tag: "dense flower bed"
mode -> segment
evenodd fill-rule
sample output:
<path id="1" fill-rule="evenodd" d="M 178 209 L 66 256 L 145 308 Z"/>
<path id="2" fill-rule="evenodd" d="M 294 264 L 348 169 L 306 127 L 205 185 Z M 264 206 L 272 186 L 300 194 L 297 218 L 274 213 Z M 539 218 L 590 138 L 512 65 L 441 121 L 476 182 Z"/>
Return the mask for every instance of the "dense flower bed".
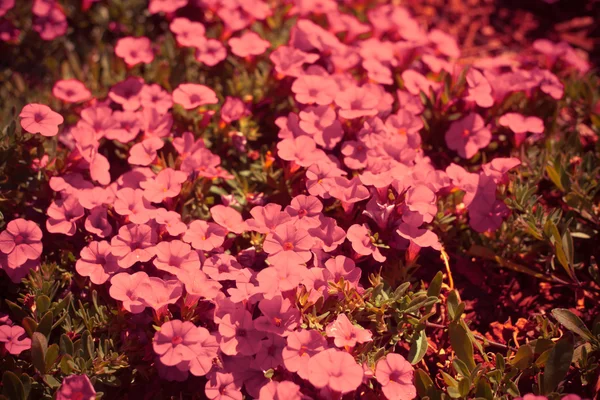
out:
<path id="1" fill-rule="evenodd" d="M 600 278 L 596 261 L 599 226 L 597 133 L 600 126 L 598 82 L 584 54 L 564 42 L 536 39 L 528 49 L 464 59 L 458 40 L 441 30 L 424 26 L 405 7 L 389 3 L 323 0 L 285 2 L 257 0 L 33 1 L 0 0 L 0 41 L 12 79 L 2 84 L 1 158 L 0 283 L 5 300 L 0 306 L 0 347 L 3 396 L 10 399 L 181 398 L 237 399 L 468 398 L 578 399 L 592 396 L 597 388 L 600 322 L 596 321 Z M 529 309 L 512 325 L 476 303 L 490 297 L 503 309 L 507 297 Z M 537 294 L 557 290 L 569 295 L 546 296 L 543 307 L 521 302 L 516 279 L 534 286 Z M 24 64 L 30 44 L 39 65 Z M 481 292 L 462 301 L 473 283 Z"/>

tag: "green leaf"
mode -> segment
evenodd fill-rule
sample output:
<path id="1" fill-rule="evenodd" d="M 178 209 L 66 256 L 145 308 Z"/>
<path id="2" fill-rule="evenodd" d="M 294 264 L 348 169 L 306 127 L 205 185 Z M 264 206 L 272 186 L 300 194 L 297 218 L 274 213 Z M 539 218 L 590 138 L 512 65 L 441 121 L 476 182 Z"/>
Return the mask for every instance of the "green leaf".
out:
<path id="1" fill-rule="evenodd" d="M 572 335 L 568 334 L 563 336 L 560 340 L 557 341 L 553 349 L 551 350 L 547 361 L 546 361 L 543 378 L 543 394 L 547 394 L 552 392 L 565 377 L 570 367 L 573 356 L 574 348 Z"/>
<path id="2" fill-rule="evenodd" d="M 2 392 L 8 399 L 13 400 L 25 400 L 25 390 L 23 384 L 17 375 L 10 371 L 5 371 L 2 377 L 2 384 L 3 388 Z"/>
<path id="3" fill-rule="evenodd" d="M 470 391 L 471 385 L 471 380 L 467 377 L 465 377 L 459 381 L 458 390 L 462 397 L 467 397 Z"/>
<path id="4" fill-rule="evenodd" d="M 34 332 L 38 331 L 37 330 L 38 325 L 36 321 L 29 317 L 25 317 L 22 321 L 22 325 L 29 337 L 32 337 Z"/>
<path id="5" fill-rule="evenodd" d="M 492 389 L 490 385 L 486 380 L 480 379 L 477 383 L 475 391 L 475 396 L 479 398 L 483 398 L 487 400 L 492 400 L 494 399 L 494 395 Z"/>
<path id="6" fill-rule="evenodd" d="M 58 358 L 59 354 L 59 347 L 57 344 L 53 344 L 48 347 L 48 349 L 46 354 L 45 361 L 46 371 L 50 371 Z"/>
<path id="7" fill-rule="evenodd" d="M 49 309 L 51 302 L 51 301 L 49 297 L 44 295 L 41 295 L 36 298 L 36 310 L 40 316 L 45 314 L 48 309 Z"/>
<path id="8" fill-rule="evenodd" d="M 53 314 L 52 311 L 48 311 L 40 320 L 36 330 L 41 333 L 45 335 L 47 337 L 49 337 L 52 329 L 53 318 Z"/>
<path id="9" fill-rule="evenodd" d="M 514 358 L 511 360 L 511 364 L 515 367 L 521 370 L 527 369 L 531 364 L 533 360 L 533 348 L 529 345 L 522 345 L 517 351 Z"/>
<path id="10" fill-rule="evenodd" d="M 35 332 L 32 337 L 32 345 L 31 349 L 32 361 L 34 366 L 41 374 L 45 374 L 46 370 L 46 366 L 45 361 L 46 355 L 48 348 L 48 343 L 45 335 L 39 332 Z"/>
<path id="11" fill-rule="evenodd" d="M 67 354 L 72 356 L 74 353 L 74 345 L 70 338 L 65 334 L 62 334 L 60 338 L 60 351 L 62 355 Z"/>
<path id="12" fill-rule="evenodd" d="M 413 365 L 414 365 L 421 361 L 425 355 L 427 351 L 428 346 L 428 342 L 425 330 L 421 330 L 418 335 L 411 344 L 407 360 Z"/>
<path id="13" fill-rule="evenodd" d="M 553 166 L 549 165 L 547 165 L 545 169 L 551 181 L 564 193 L 565 189 L 562 183 L 561 177 L 559 173 Z"/>
<path id="14" fill-rule="evenodd" d="M 451 319 L 454 320 L 459 310 L 459 306 L 460 302 L 457 291 L 453 290 L 449 292 L 447 299 L 447 303 L 448 313 Z"/>
<path id="15" fill-rule="evenodd" d="M 471 372 L 476 366 L 474 359 L 473 345 L 465 329 L 461 325 L 453 323 L 449 327 L 449 334 L 451 346 L 456 354 L 457 358 L 465 363 Z"/>
<path id="16" fill-rule="evenodd" d="M 555 249 L 557 258 L 571 279 L 577 282 L 577 279 L 563 247 L 563 241 L 560 235 L 557 227 L 552 220 L 548 219 L 544 226 L 544 231 L 548 237 L 550 237 Z"/>
<path id="17" fill-rule="evenodd" d="M 425 397 L 428 393 L 431 388 L 433 388 L 433 382 L 428 373 L 421 369 L 417 369 L 415 372 L 415 384 L 419 397 Z"/>
<path id="18" fill-rule="evenodd" d="M 596 339 L 592 333 L 587 327 L 583 321 L 576 315 L 567 309 L 560 308 L 552 309 L 552 314 L 556 320 L 566 328 L 572 332 L 589 341 L 596 341 Z"/>

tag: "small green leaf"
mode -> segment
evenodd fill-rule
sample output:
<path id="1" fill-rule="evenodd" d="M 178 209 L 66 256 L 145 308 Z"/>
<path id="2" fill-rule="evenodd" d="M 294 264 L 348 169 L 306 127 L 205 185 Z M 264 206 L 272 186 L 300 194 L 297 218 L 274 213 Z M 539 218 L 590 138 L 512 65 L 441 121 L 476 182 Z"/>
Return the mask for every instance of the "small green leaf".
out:
<path id="1" fill-rule="evenodd" d="M 23 384 L 17 375 L 10 371 L 5 371 L 2 377 L 2 392 L 4 396 L 11 400 L 25 400 L 25 390 Z"/>
<path id="2" fill-rule="evenodd" d="M 428 373 L 421 369 L 417 369 L 415 372 L 415 384 L 419 397 L 423 397 L 427 396 L 428 392 L 433 386 L 433 382 L 430 377 Z"/>
<path id="3" fill-rule="evenodd" d="M 458 390 L 462 397 L 467 397 L 470 391 L 471 385 L 471 380 L 467 377 L 465 377 L 459 381 Z"/>
<path id="4" fill-rule="evenodd" d="M 566 328 L 584 339 L 588 341 L 596 341 L 596 339 L 592 333 L 581 319 L 571 311 L 567 309 L 560 308 L 552 309 L 552 314 L 556 320 Z"/>
<path id="5" fill-rule="evenodd" d="M 37 330 L 38 325 L 36 321 L 29 317 L 25 317 L 22 321 L 22 325 L 29 337 L 32 337 L 34 332 L 38 331 Z"/>
<path id="6" fill-rule="evenodd" d="M 550 352 L 549 356 L 545 364 L 543 379 L 543 394 L 551 393 L 565 377 L 570 367 L 573 356 L 574 348 L 572 335 L 567 334 L 557 341 L 554 347 Z"/>
<path id="7" fill-rule="evenodd" d="M 39 316 L 42 316 L 49 309 L 51 302 L 50 298 L 44 295 L 41 295 L 37 297 L 36 302 L 36 310 Z"/>
<path id="8" fill-rule="evenodd" d="M 35 332 L 32 337 L 32 345 L 31 349 L 32 361 L 34 366 L 41 374 L 45 374 L 46 370 L 46 366 L 45 362 L 46 354 L 48 349 L 48 345 L 47 340 L 45 335 L 39 332 Z"/>
<path id="9" fill-rule="evenodd" d="M 74 353 L 74 345 L 70 338 L 65 334 L 62 334 L 60 338 L 60 351 L 62 355 L 67 354 L 72 356 Z"/>
<path id="10" fill-rule="evenodd" d="M 517 351 L 514 358 L 511 360 L 511 364 L 515 367 L 521 370 L 527 369 L 531 364 L 533 360 L 533 348 L 529 345 L 522 345 Z"/>
<path id="11" fill-rule="evenodd" d="M 565 189 L 562 182 L 561 177 L 559 173 L 553 166 L 549 165 L 546 166 L 546 171 L 551 181 L 564 193 Z"/>
<path id="12" fill-rule="evenodd" d="M 59 354 L 59 347 L 57 344 L 53 344 L 48 347 L 48 349 L 46 353 L 45 361 L 46 371 L 50 371 L 54 365 L 54 364 L 58 358 Z"/>
<path id="13" fill-rule="evenodd" d="M 453 290 L 449 292 L 447 299 L 447 303 L 448 313 L 451 319 L 455 320 L 459 306 L 460 302 L 457 291 Z"/>
<path id="14" fill-rule="evenodd" d="M 457 358 L 464 362 L 471 372 L 476 366 L 474 359 L 473 345 L 465 329 L 459 324 L 452 323 L 449 327 L 449 331 L 450 341 L 452 348 L 456 354 Z"/>
<path id="15" fill-rule="evenodd" d="M 48 311 L 40 320 L 36 330 L 44 335 L 49 338 L 52 328 L 53 319 L 53 315 L 52 311 Z"/>
<path id="16" fill-rule="evenodd" d="M 421 330 L 418 335 L 411 344 L 407 360 L 413 365 L 414 365 L 421 361 L 425 355 L 427 351 L 428 346 L 428 342 L 425 330 Z"/>

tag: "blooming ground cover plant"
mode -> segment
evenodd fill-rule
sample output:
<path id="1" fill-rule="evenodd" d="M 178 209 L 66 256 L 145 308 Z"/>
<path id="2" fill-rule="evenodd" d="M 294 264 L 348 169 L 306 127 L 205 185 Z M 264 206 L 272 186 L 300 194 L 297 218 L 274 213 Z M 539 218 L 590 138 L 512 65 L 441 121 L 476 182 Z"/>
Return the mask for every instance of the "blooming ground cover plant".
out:
<path id="1" fill-rule="evenodd" d="M 0 207 L 0 397 L 10 399 L 414 399 L 579 399 L 597 396 L 600 352 L 599 185 L 600 94 L 597 75 L 586 53 L 565 42 L 540 38 L 519 49 L 503 48 L 466 58 L 462 40 L 436 27 L 413 8 L 390 1 L 142 0 L 0 0 L 0 73 Z"/>

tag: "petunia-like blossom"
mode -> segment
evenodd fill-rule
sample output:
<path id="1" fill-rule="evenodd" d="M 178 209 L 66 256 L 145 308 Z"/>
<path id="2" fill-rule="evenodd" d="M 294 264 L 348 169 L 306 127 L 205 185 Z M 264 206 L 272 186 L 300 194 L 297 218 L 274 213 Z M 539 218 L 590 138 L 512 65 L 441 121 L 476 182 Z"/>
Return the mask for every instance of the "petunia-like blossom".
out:
<path id="1" fill-rule="evenodd" d="M 338 89 L 337 85 L 334 80 L 327 77 L 323 77 L 315 75 L 302 75 L 296 79 L 292 85 L 291 89 L 295 96 L 296 101 L 303 104 L 308 104 L 327 105 L 331 104 L 336 96 Z"/>
<path id="2" fill-rule="evenodd" d="M 451 150 L 455 150 L 462 158 L 469 159 L 475 155 L 479 149 L 485 148 L 490 143 L 492 136 L 491 132 L 480 115 L 474 113 L 470 113 L 465 117 L 452 123 L 445 135 L 445 140 L 447 145 Z"/>
<path id="3" fill-rule="evenodd" d="M 148 200 L 155 203 L 159 203 L 168 198 L 176 197 L 180 193 L 182 184 L 187 180 L 188 174 L 183 172 L 174 170 L 171 168 L 166 168 L 161 170 L 154 179 L 145 181 L 140 183 L 140 186 L 144 189 L 143 196 Z"/>
<path id="4" fill-rule="evenodd" d="M 126 64 L 131 67 L 141 63 L 144 64 L 148 64 L 152 62 L 154 58 L 154 54 L 152 48 L 152 42 L 146 37 L 126 37 L 118 40 L 115 47 L 115 53 L 118 57 L 123 58 Z"/>
<path id="5" fill-rule="evenodd" d="M 286 380 L 282 381 L 272 381 L 262 387 L 259 394 L 258 400 L 302 400 L 304 397 L 301 392 L 301 388 L 293 382 Z"/>
<path id="6" fill-rule="evenodd" d="M 5 230 L 0 233 L 0 252 L 7 255 L 7 261 L 9 265 L 14 268 L 23 264 L 29 260 L 36 260 L 41 256 L 43 248 L 41 241 L 42 237 L 42 231 L 34 222 L 20 218 L 10 221 L 7 225 Z"/>
<path id="7" fill-rule="evenodd" d="M 286 224 L 276 228 L 273 233 L 268 234 L 263 244 L 263 250 L 269 254 L 269 261 L 275 264 L 302 264 L 308 262 L 312 256 L 310 249 L 314 243 L 314 238 L 313 240 L 305 229 L 298 228 L 291 224 Z"/>
<path id="8" fill-rule="evenodd" d="M 360 268 L 356 267 L 355 262 L 351 259 L 342 255 L 339 255 L 326 261 L 325 266 L 327 272 L 326 276 L 329 281 L 338 282 L 343 278 L 345 282 L 351 283 L 354 287 L 358 287 L 360 278 L 362 272 Z"/>
<path id="9" fill-rule="evenodd" d="M 115 274 L 120 268 L 117 262 L 117 258 L 111 253 L 111 245 L 106 241 L 92 241 L 80 251 L 80 257 L 75 266 L 77 272 L 82 276 L 89 277 L 92 283 L 99 285 L 103 284 L 109 279 L 111 275 Z"/>
<path id="10" fill-rule="evenodd" d="M 291 161 L 302 167 L 308 167 L 322 159 L 326 158 L 325 154 L 322 150 L 317 149 L 315 141 L 310 136 L 300 136 L 295 138 L 285 139 L 281 141 L 277 144 L 278 156 L 285 161 Z"/>
<path id="11" fill-rule="evenodd" d="M 170 273 L 176 275 L 181 271 L 192 271 L 200 269 L 200 260 L 197 252 L 193 251 L 190 245 L 179 240 L 174 240 L 172 241 L 163 241 L 157 244 L 154 248 L 154 250 L 156 257 L 153 261 L 154 265 L 159 269 Z"/>
<path id="12" fill-rule="evenodd" d="M 186 110 L 190 110 L 200 106 L 219 103 L 215 92 L 210 88 L 204 85 L 188 83 L 181 83 L 173 92 L 173 99 L 174 103 L 179 104 Z"/>
<path id="13" fill-rule="evenodd" d="M 298 310 L 294 308 L 289 300 L 285 299 L 281 296 L 276 296 L 270 299 L 264 299 L 259 302 L 259 308 L 263 315 L 254 320 L 254 327 L 259 331 L 272 333 L 284 337 L 290 334 L 297 326 L 300 319 L 300 314 Z"/>
<path id="14" fill-rule="evenodd" d="M 317 162 L 309 167 L 306 172 L 306 186 L 308 193 L 314 196 L 318 196 L 324 199 L 330 198 L 329 191 L 329 187 L 324 184 L 326 179 L 329 178 L 339 177 L 345 175 L 344 171 L 338 168 L 334 164 L 322 161 L 324 162 Z"/>
<path id="15" fill-rule="evenodd" d="M 142 125 L 146 138 L 162 138 L 171 135 L 171 128 L 173 124 L 173 117 L 171 113 L 160 114 L 155 108 L 144 108 L 141 112 Z"/>
<path id="16" fill-rule="evenodd" d="M 302 329 L 302 330 L 291 332 L 287 338 L 287 344 L 282 353 L 284 365 L 290 372 L 296 372 L 302 379 L 308 379 L 309 373 L 309 369 L 308 364 L 311 357 L 321 352 L 327 348 L 327 342 L 325 338 L 315 330 L 310 330 Z"/>
<path id="17" fill-rule="evenodd" d="M 256 206 L 249 211 L 253 218 L 246 220 L 246 224 L 248 225 L 248 229 L 257 232 L 265 234 L 269 233 L 275 230 L 278 226 L 282 225 L 291 219 L 290 215 L 288 213 L 281 210 L 281 205 L 273 203 L 269 203 L 264 206 Z"/>
<path id="18" fill-rule="evenodd" d="M 202 267 L 202 271 L 208 275 L 211 278 L 218 281 L 230 280 L 234 280 L 236 281 L 242 277 L 242 265 L 236 260 L 234 256 L 227 254 L 216 254 L 206 259 Z"/>
<path id="19" fill-rule="evenodd" d="M 164 141 L 157 137 L 151 137 L 131 147 L 129 156 L 128 160 L 129 164 L 146 166 L 151 164 L 156 159 L 157 155 L 157 151 L 164 146 Z"/>
<path id="20" fill-rule="evenodd" d="M 31 339 L 27 337 L 25 330 L 21 326 L 15 325 L 0 325 L 0 342 L 4 343 L 4 347 L 9 353 L 14 355 L 18 355 L 22 352 L 31 348 Z"/>
<path id="21" fill-rule="evenodd" d="M 197 344 L 194 348 L 194 354 L 189 363 L 189 367 L 190 373 L 196 376 L 203 376 L 209 373 L 212 369 L 214 360 L 218 355 L 219 345 L 215 337 L 205 328 L 201 327 L 197 327 L 198 337 Z"/>
<path id="22" fill-rule="evenodd" d="M 358 343 L 364 343 L 372 341 L 372 333 L 368 330 L 357 326 L 351 323 L 347 316 L 344 314 L 339 314 L 336 319 L 336 320 L 327 325 L 326 330 L 327 336 L 334 338 L 334 343 L 337 347 L 351 349 Z"/>
<path id="23" fill-rule="evenodd" d="M 322 351 L 311 357 L 308 363 L 308 379 L 311 384 L 318 388 L 327 388 L 340 393 L 346 393 L 351 392 L 358 388 L 362 382 L 364 374 L 363 369 L 354 359 L 349 353 L 332 348 Z"/>
<path id="24" fill-rule="evenodd" d="M 498 119 L 498 123 L 502 126 L 509 128 L 515 135 L 515 142 L 518 147 L 521 144 L 525 138 L 525 133 L 530 132 L 536 134 L 542 134 L 544 131 L 544 123 L 539 117 L 531 116 L 525 116 L 519 113 L 508 113 L 503 115 Z"/>
<path id="25" fill-rule="evenodd" d="M 258 273 L 256 278 L 259 284 L 258 290 L 265 298 L 269 299 L 286 291 L 295 290 L 303 279 L 307 269 L 304 265 L 289 263 L 278 263 L 271 267 L 264 269 Z"/>
<path id="26" fill-rule="evenodd" d="M 96 392 L 89 378 L 85 375 L 69 375 L 63 379 L 60 387 L 56 393 L 56 400 L 96 400 Z"/>
<path id="27" fill-rule="evenodd" d="M 355 225 L 350 226 L 347 232 L 347 239 L 350 241 L 355 252 L 363 256 L 373 255 L 373 258 L 377 261 L 384 262 L 387 258 L 381 254 L 378 247 L 374 245 L 371 239 L 370 231 L 366 225 L 353 224 Z"/>
<path id="28" fill-rule="evenodd" d="M 413 400 L 416 396 L 416 388 L 413 383 L 413 367 L 405 358 L 398 354 L 394 353 L 390 353 L 376 363 L 375 378 L 382 386 L 382 390 L 387 399 L 392 400 Z"/>
<path id="29" fill-rule="evenodd" d="M 418 95 L 422 92 L 429 96 L 429 89 L 436 91 L 440 84 L 429 80 L 424 76 L 418 72 L 412 69 L 408 69 L 403 72 L 401 76 L 405 87 L 408 92 L 413 95 Z"/>
<path id="30" fill-rule="evenodd" d="M 33 134 L 38 133 L 49 138 L 58 134 L 58 126 L 64 122 L 64 118 L 59 114 L 50 109 L 48 106 L 42 104 L 30 103 L 25 106 L 19 114 L 21 127 L 26 131 Z"/>
<path id="31" fill-rule="evenodd" d="M 173 105 L 172 95 L 165 90 L 158 84 L 152 84 L 150 85 L 145 85 L 140 92 L 140 101 L 141 105 L 144 109 L 149 108 L 155 109 L 158 113 L 162 114 L 166 114 Z"/>
<path id="32" fill-rule="evenodd" d="M 214 300 L 220 292 L 222 285 L 208 277 L 205 273 L 198 269 L 194 269 L 186 270 L 182 269 L 177 272 L 177 277 L 184 283 L 187 294 L 185 300 L 185 304 L 188 305 L 196 304 L 198 299 L 203 298 Z"/>
<path id="33" fill-rule="evenodd" d="M 202 338 L 202 334 L 192 322 L 178 320 L 166 321 L 155 334 L 153 341 L 153 350 L 159 357 L 161 362 L 167 366 L 174 366 L 184 361 L 190 361 L 194 358 L 195 353 L 200 347 L 200 342 Z"/>
<path id="34" fill-rule="evenodd" d="M 256 330 L 253 325 L 252 315 L 246 309 L 238 309 L 226 315 L 221 319 L 219 326 L 219 332 L 221 336 L 220 348 L 223 353 L 229 355 L 234 355 L 238 354 L 247 356 L 256 354 L 259 350 L 261 346 L 260 340 L 264 337 L 264 333 Z"/>
<path id="35" fill-rule="evenodd" d="M 123 308 L 128 311 L 134 314 L 141 313 L 147 307 L 139 298 L 139 286 L 150 278 L 148 276 L 145 272 L 141 271 L 131 274 L 125 272 L 114 275 L 111 279 L 109 293 L 112 298 L 123 303 Z"/>
<path id="36" fill-rule="evenodd" d="M 43 40 L 50 41 L 66 34 L 68 28 L 68 24 L 66 16 L 61 7 L 55 7 L 53 6 L 48 13 L 42 16 L 38 15 L 34 15 L 33 22 L 33 28 L 40 36 Z"/>
<path id="37" fill-rule="evenodd" d="M 221 120 L 228 124 L 238 120 L 248 113 L 248 111 L 243 101 L 236 97 L 227 96 L 223 105 L 220 111 Z"/>
<path id="38" fill-rule="evenodd" d="M 156 234 L 153 228 L 147 225 L 141 225 L 130 224 L 122 226 L 119 230 L 118 235 L 111 239 L 111 253 L 119 258 L 118 263 L 121 268 L 129 268 L 137 262 L 147 262 L 155 255 L 154 246 L 156 242 Z"/>
<path id="39" fill-rule="evenodd" d="M 275 369 L 283 364 L 282 351 L 286 344 L 285 338 L 271 333 L 267 333 L 265 338 L 261 340 L 261 347 L 255 356 L 251 364 L 251 367 L 264 371 L 264 370 Z"/>
<path id="40" fill-rule="evenodd" d="M 335 98 L 335 104 L 340 107 L 339 116 L 346 119 L 352 119 L 367 116 L 373 116 L 377 114 L 377 106 L 380 100 L 364 87 L 353 86 L 342 91 L 338 92 Z"/>
<path id="41" fill-rule="evenodd" d="M 84 216 L 84 209 L 78 201 L 75 195 L 71 195 L 64 198 L 56 200 L 48 207 L 47 212 L 48 218 L 46 222 L 46 229 L 52 233 L 61 233 L 69 236 L 73 236 L 77 230 L 76 222 Z"/>
<path id="42" fill-rule="evenodd" d="M 205 386 L 205 395 L 210 400 L 243 400 L 243 395 L 241 391 L 241 384 L 237 381 L 232 373 L 228 373 L 216 372 L 215 375 L 208 380 Z"/>
<path id="43" fill-rule="evenodd" d="M 206 40 L 205 36 L 205 28 L 203 24 L 199 22 L 191 21 L 186 18 L 181 18 L 179 17 L 172 20 L 169 26 L 171 31 L 175 34 L 177 42 L 180 46 L 189 47 L 194 47 L 198 44 L 202 43 L 202 41 Z"/>
<path id="44" fill-rule="evenodd" d="M 60 80 L 55 83 L 52 89 L 52 93 L 54 97 L 67 103 L 76 103 L 88 100 L 91 98 L 91 93 L 82 82 L 76 79 L 67 79 L 65 80 Z"/>
<path id="45" fill-rule="evenodd" d="M 1 0 L 0 3 L 0 17 L 4 16 L 9 10 L 13 8 L 15 4 L 15 0 Z"/>
<path id="46" fill-rule="evenodd" d="M 235 233 L 240 234 L 247 230 L 247 226 L 240 213 L 233 208 L 222 205 L 216 205 L 210 208 L 210 212 L 215 222 L 229 231 Z"/>
<path id="47" fill-rule="evenodd" d="M 148 11 L 152 14 L 156 14 L 161 12 L 166 13 L 172 13 L 183 7 L 187 5 L 189 0 L 150 0 L 148 7 Z"/>
<path id="48" fill-rule="evenodd" d="M 321 225 L 320 216 L 323 209 L 323 205 L 317 197 L 302 195 L 298 195 L 292 199 L 291 204 L 284 210 L 289 214 L 291 218 L 290 222 L 298 228 L 308 230 L 308 229 L 317 227 Z"/>
<path id="49" fill-rule="evenodd" d="M 145 306 L 153 309 L 158 317 L 164 315 L 169 304 L 174 304 L 181 298 L 183 291 L 183 285 L 178 279 L 165 280 L 155 277 L 149 277 L 148 279 L 143 281 L 138 287 L 138 295 L 139 299 Z"/>
<path id="50" fill-rule="evenodd" d="M 170 235 L 174 236 L 178 236 L 183 233 L 187 230 L 187 225 L 181 221 L 181 216 L 178 212 L 172 211 L 168 211 L 163 208 L 160 208 L 155 211 L 154 216 L 155 221 L 163 226 L 163 227 Z"/>
<path id="51" fill-rule="evenodd" d="M 320 215 L 319 218 L 320 225 L 316 227 L 308 229 L 309 234 L 312 235 L 315 240 L 314 248 L 318 248 L 328 252 L 332 251 L 345 241 L 346 235 L 344 230 L 338 226 L 336 220 L 333 218 Z"/>
<path id="52" fill-rule="evenodd" d="M 195 220 L 189 225 L 188 229 L 183 236 L 182 240 L 191 244 L 196 250 L 210 251 L 222 245 L 224 241 L 227 231 L 217 224 L 200 220 Z"/>
<path id="53" fill-rule="evenodd" d="M 466 99 L 465 100 L 474 102 L 479 106 L 485 108 L 491 107 L 494 103 L 494 99 L 492 93 L 492 87 L 488 81 L 482 73 L 476 69 L 472 68 L 467 72 L 466 79 L 468 87 Z"/>
<path id="54" fill-rule="evenodd" d="M 88 232 L 96 235 L 102 238 L 105 238 L 111 235 L 113 229 L 111 225 L 108 220 L 108 215 L 106 206 L 97 206 L 91 210 L 84 223 L 84 227 Z"/>
<path id="55" fill-rule="evenodd" d="M 229 39 L 228 43 L 231 48 L 233 54 L 239 57 L 243 57 L 256 56 L 262 54 L 270 47 L 271 43 L 268 41 L 261 38 L 256 32 L 246 31 L 239 37 L 234 37 Z"/>
<path id="56" fill-rule="evenodd" d="M 275 68 L 275 71 L 281 76 L 286 76 L 297 77 L 303 74 L 303 70 L 302 68 L 303 64 L 311 64 L 317 61 L 321 57 L 317 54 L 307 53 L 298 49 L 288 46 L 279 46 L 271 53 L 269 57 Z"/>
<path id="57" fill-rule="evenodd" d="M 143 79 L 136 77 L 128 77 L 128 78 L 113 85 L 109 91 L 108 96 L 112 101 L 122 106 L 125 111 L 136 111 L 140 106 L 140 95 L 141 91 L 144 86 L 144 82 Z"/>
<path id="58" fill-rule="evenodd" d="M 224 60 L 227 56 L 227 50 L 225 46 L 219 40 L 213 39 L 208 39 L 197 45 L 196 50 L 195 56 L 196 60 L 200 62 L 209 66 L 214 66 Z"/>
<path id="59" fill-rule="evenodd" d="M 124 188 L 117 191 L 113 205 L 113 208 L 116 213 L 123 216 L 127 216 L 130 222 L 137 224 L 146 224 L 152 217 L 151 211 L 154 209 L 147 200 L 143 197 L 144 192 L 140 189 Z"/>
<path id="60" fill-rule="evenodd" d="M 111 140 L 116 140 L 121 143 L 128 143 L 134 140 L 142 129 L 141 113 L 132 111 L 115 111 L 112 116 L 116 123 L 114 126 L 105 131 L 104 137 Z"/>

